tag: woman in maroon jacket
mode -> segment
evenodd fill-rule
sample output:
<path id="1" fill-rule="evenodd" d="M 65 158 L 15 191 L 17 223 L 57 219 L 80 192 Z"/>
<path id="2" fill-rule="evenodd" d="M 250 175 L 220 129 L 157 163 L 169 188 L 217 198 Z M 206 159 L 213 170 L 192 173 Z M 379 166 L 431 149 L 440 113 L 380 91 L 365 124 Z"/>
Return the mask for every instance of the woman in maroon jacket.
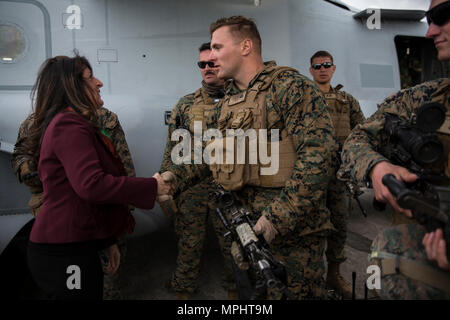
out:
<path id="1" fill-rule="evenodd" d="M 116 243 L 117 239 L 132 227 L 132 220 L 128 204 L 145 209 L 153 208 L 156 197 L 171 192 L 171 186 L 165 183 L 157 173 L 151 178 L 127 177 L 122 163 L 111 142 L 97 122 L 96 111 L 103 103 L 100 94 L 101 82 L 93 76 L 91 67 L 86 58 L 77 55 L 73 58 L 60 56 L 49 59 L 42 66 L 32 93 L 32 97 L 35 104 L 35 118 L 27 146 L 30 156 L 38 159 L 38 174 L 43 184 L 44 194 L 43 206 L 33 225 L 28 248 L 29 267 L 37 283 L 43 290 L 47 298 L 56 299 L 102 299 L 103 281 L 103 274 L 98 251 L 108 247 L 110 252 L 108 272 L 114 273 L 119 266 L 120 258 Z"/>

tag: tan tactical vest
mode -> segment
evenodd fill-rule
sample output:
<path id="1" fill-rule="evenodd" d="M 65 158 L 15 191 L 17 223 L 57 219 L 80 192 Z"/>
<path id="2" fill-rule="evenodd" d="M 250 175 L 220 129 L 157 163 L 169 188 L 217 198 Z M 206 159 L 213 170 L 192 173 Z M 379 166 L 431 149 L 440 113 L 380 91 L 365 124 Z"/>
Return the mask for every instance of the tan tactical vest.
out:
<path id="1" fill-rule="evenodd" d="M 350 122 L 350 105 L 349 101 L 345 97 L 339 90 L 344 86 L 338 85 L 334 90 L 324 94 L 325 99 L 328 106 L 329 110 L 335 130 L 335 134 L 340 142 L 344 143 L 351 131 Z"/>
<path id="2" fill-rule="evenodd" d="M 277 174 L 273 175 L 260 175 L 260 168 L 269 166 L 260 164 L 258 156 L 257 164 L 249 164 L 249 142 L 246 138 L 245 146 L 246 158 L 245 164 L 238 164 L 237 157 L 237 138 L 233 139 L 235 154 L 231 157 L 235 158 L 233 164 L 226 163 L 225 154 L 226 156 L 226 129 L 243 129 L 241 130 L 254 129 L 259 135 L 259 129 L 267 129 L 266 108 L 266 95 L 270 94 L 269 90 L 272 82 L 281 72 L 289 70 L 298 71 L 292 68 L 274 66 L 266 70 L 269 72 L 259 76 L 251 88 L 238 94 L 226 97 L 223 102 L 220 116 L 218 122 L 218 129 L 223 133 L 223 164 L 214 164 L 210 165 L 213 176 L 226 190 L 238 190 L 247 185 L 265 187 L 284 187 L 286 180 L 290 179 L 297 156 L 296 152 L 293 146 L 292 138 L 287 133 L 285 129 L 281 130 L 280 134 L 279 151 L 279 169 Z M 269 156 L 271 148 L 268 137 L 267 149 Z"/>
<path id="3" fill-rule="evenodd" d="M 190 124 L 190 130 L 192 134 L 194 131 L 194 121 L 202 121 L 202 127 L 203 131 L 207 129 L 207 125 L 206 120 L 211 118 L 213 111 L 214 113 L 215 105 L 216 101 L 210 97 L 200 88 L 194 94 L 194 101 L 191 107 L 189 112 L 192 116 Z"/>
<path id="4" fill-rule="evenodd" d="M 192 135 L 194 132 L 194 121 L 202 121 L 202 130 L 203 132 L 208 129 L 207 126 L 207 120 L 211 118 L 215 108 L 215 103 L 217 103 L 219 99 L 213 99 L 200 88 L 194 92 L 194 100 L 192 105 L 188 111 L 190 121 L 189 125 L 189 129 Z M 172 220 L 179 211 L 176 202 L 179 198 L 175 200 L 171 197 L 166 200 L 159 202 L 160 207 L 169 219 Z M 192 138 L 192 158 L 194 158 L 194 143 L 196 142 Z"/>

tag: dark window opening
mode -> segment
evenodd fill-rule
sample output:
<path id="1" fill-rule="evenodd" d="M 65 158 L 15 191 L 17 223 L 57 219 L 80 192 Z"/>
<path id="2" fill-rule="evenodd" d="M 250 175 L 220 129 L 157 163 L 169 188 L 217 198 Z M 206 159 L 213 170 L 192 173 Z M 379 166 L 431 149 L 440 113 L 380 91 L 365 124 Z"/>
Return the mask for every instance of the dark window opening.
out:
<path id="1" fill-rule="evenodd" d="M 436 50 L 432 39 L 422 37 L 400 36 L 395 36 L 395 42 L 399 64 L 401 84 L 402 89 L 414 86 L 423 82 L 440 78 L 449 77 L 450 71 L 450 62 L 442 62 L 437 59 L 437 50 Z"/>

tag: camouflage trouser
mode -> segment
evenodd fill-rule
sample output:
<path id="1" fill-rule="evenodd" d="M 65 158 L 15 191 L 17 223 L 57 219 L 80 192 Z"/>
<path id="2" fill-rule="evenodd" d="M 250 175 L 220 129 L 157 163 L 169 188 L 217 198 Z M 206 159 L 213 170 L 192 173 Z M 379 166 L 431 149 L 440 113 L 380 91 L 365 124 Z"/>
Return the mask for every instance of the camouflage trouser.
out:
<path id="1" fill-rule="evenodd" d="M 200 269 L 200 263 L 203 250 L 206 233 L 208 216 L 210 215 L 219 243 L 225 261 L 222 276 L 222 282 L 225 289 L 234 289 L 235 287 L 232 270 L 230 248 L 232 243 L 227 239 L 226 241 L 223 236 L 226 231 L 221 222 L 215 213 L 215 200 L 209 200 L 209 193 L 212 189 L 212 178 L 198 184 L 184 192 L 178 197 L 178 205 L 179 211 L 175 219 L 175 227 L 178 238 L 178 253 L 176 265 L 176 269 L 172 278 L 171 284 L 175 291 L 192 293 L 196 287 L 196 282 Z"/>
<path id="2" fill-rule="evenodd" d="M 109 247 L 99 252 L 104 272 L 105 273 L 104 278 L 103 299 L 106 300 L 122 300 L 123 298 L 121 292 L 119 281 L 119 274 L 125 257 L 127 252 L 127 243 L 126 236 L 124 236 L 119 239 L 117 244 L 120 254 L 120 265 L 117 271 L 114 275 L 109 275 L 105 272 L 109 261 Z"/>
<path id="3" fill-rule="evenodd" d="M 274 257 L 285 265 L 287 273 L 287 285 L 289 290 L 297 296 L 299 300 L 304 299 L 325 299 L 327 295 L 324 278 L 325 268 L 323 257 L 325 248 L 327 232 L 321 232 L 299 237 L 297 233 L 293 233 L 282 237 L 279 236 L 271 243 L 270 248 Z M 247 187 L 239 193 L 239 197 L 244 204 L 252 213 L 252 218 L 255 222 L 260 217 L 262 210 L 266 208 L 274 198 L 278 197 L 280 193 L 280 189 L 274 189 L 251 187 Z M 282 294 L 279 290 L 273 289 L 269 289 L 267 293 L 267 298 L 272 299 L 282 299 Z"/>
<path id="4" fill-rule="evenodd" d="M 330 211 L 331 216 L 330 216 L 332 224 L 336 230 L 331 230 L 327 239 L 327 244 L 326 255 L 328 263 L 332 262 L 341 263 L 346 260 L 344 249 L 347 236 L 347 228 L 349 205 L 349 197 L 344 183 L 334 178 L 329 184 L 327 196 L 327 206 Z"/>
<path id="5" fill-rule="evenodd" d="M 420 264 L 429 266 L 441 272 L 444 272 L 427 259 L 426 253 L 422 241 L 426 231 L 423 226 L 416 224 L 403 224 L 398 226 L 386 229 L 379 233 L 372 243 L 372 251 L 382 255 L 386 254 L 393 255 L 416 262 Z M 384 299 L 450 299 L 450 295 L 438 289 L 417 280 L 408 277 L 401 273 L 396 274 L 383 275 L 381 279 L 381 285 L 380 296 Z M 381 266 L 381 259 L 375 258 L 371 258 L 370 263 Z"/>

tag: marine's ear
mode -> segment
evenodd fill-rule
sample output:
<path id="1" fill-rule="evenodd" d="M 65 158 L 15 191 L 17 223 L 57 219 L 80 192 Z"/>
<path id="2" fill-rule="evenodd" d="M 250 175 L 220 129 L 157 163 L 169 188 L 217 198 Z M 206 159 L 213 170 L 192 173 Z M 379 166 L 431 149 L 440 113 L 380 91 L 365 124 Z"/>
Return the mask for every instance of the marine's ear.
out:
<path id="1" fill-rule="evenodd" d="M 250 38 L 245 38 L 247 39 L 242 40 L 240 44 L 241 54 L 244 56 L 248 56 L 253 50 L 254 49 L 253 42 Z"/>

